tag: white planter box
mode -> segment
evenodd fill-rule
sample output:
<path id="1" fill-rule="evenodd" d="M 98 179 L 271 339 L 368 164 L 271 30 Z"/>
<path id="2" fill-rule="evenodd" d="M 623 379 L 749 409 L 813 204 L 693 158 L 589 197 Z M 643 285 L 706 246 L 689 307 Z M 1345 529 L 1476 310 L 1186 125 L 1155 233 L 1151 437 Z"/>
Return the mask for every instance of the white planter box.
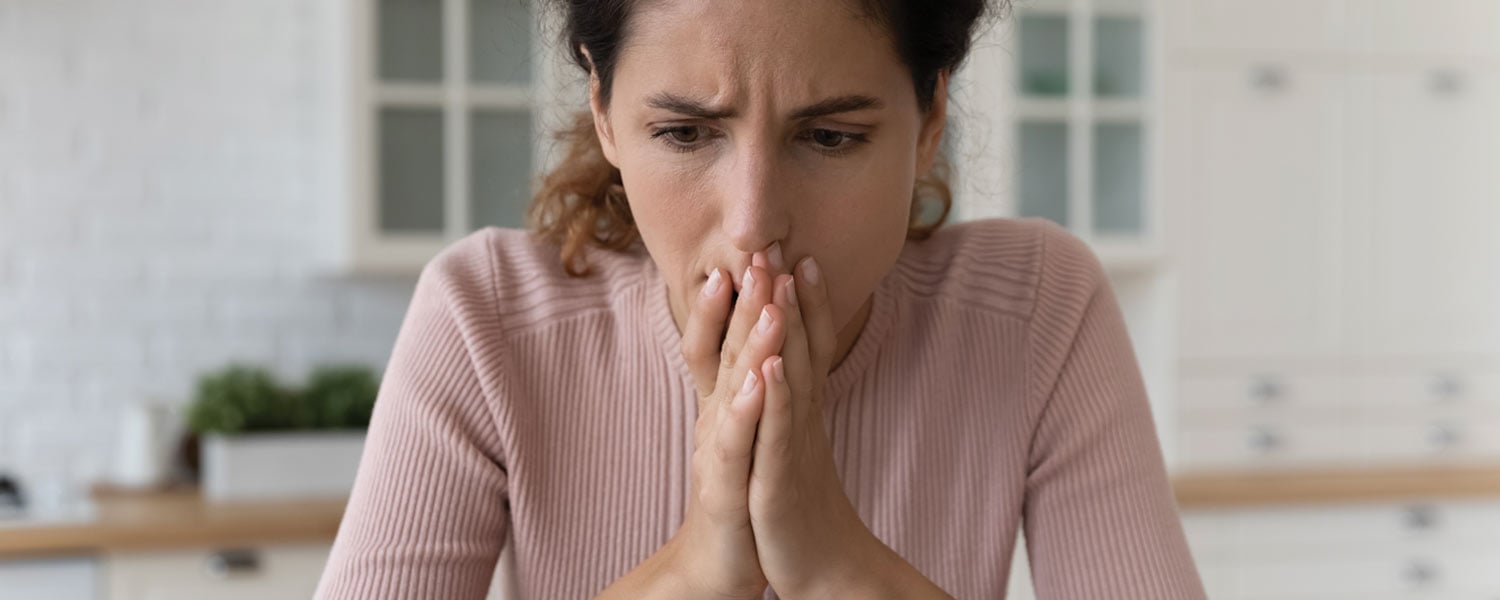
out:
<path id="1" fill-rule="evenodd" d="M 230 435 L 210 434 L 202 437 L 200 450 L 201 486 L 204 497 L 211 501 L 255 500 L 330 497 L 346 497 L 351 491 L 361 456 L 365 437 L 365 431 L 300 431 Z"/>

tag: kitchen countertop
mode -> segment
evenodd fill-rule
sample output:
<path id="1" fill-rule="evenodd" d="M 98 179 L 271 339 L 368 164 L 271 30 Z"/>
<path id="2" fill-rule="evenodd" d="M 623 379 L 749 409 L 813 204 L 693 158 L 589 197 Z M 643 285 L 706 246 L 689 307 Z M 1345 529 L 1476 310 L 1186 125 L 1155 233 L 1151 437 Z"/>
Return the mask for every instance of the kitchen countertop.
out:
<path id="1" fill-rule="evenodd" d="M 1492 498 L 1500 502 L 1500 464 L 1474 465 L 1385 467 L 1362 469 L 1307 469 L 1291 471 L 1267 471 L 1179 474 L 1173 477 L 1173 485 L 1180 509 L 1250 507 L 1274 505 L 1416 500 L 1454 500 Z"/>
<path id="2" fill-rule="evenodd" d="M 342 499 L 217 503 L 205 502 L 193 488 L 136 494 L 113 493 L 97 495 L 87 510 L 36 518 L 0 520 L 0 559 L 208 547 L 231 547 L 274 543 L 331 541 L 336 535 L 346 501 Z M 1184 510 L 1296 504 L 1423 499 L 1428 500 L 1500 498 L 1500 464 L 1465 466 L 1420 466 L 1358 470 L 1320 470 L 1190 473 L 1173 476 L 1173 484 L 1179 507 Z"/>
<path id="3" fill-rule="evenodd" d="M 125 551 L 207 547 L 224 547 L 287 542 L 330 541 L 336 535 L 346 501 L 342 499 L 216 503 L 205 502 L 193 488 L 137 494 L 111 494 L 96 496 L 87 510 L 25 518 L 0 520 L 0 558 L 60 556 Z"/>

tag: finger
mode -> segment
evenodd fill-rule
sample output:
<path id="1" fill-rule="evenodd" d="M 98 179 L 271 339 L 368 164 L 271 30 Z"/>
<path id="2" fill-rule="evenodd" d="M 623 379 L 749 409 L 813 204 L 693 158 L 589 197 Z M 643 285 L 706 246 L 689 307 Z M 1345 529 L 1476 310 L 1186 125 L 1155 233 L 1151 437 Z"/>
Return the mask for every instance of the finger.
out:
<path id="1" fill-rule="evenodd" d="M 800 299 L 796 291 L 796 281 L 792 275 L 781 275 L 776 278 L 774 303 L 783 309 L 785 316 L 783 321 L 784 339 L 780 355 L 785 361 L 783 367 L 792 400 L 792 417 L 794 424 L 806 417 L 815 397 L 815 382 L 810 353 L 808 336 L 798 303 Z"/>
<path id="2" fill-rule="evenodd" d="M 682 354 L 692 374 L 699 397 L 699 414 L 704 414 L 705 405 L 716 385 L 719 372 L 721 334 L 729 311 L 732 286 L 724 283 L 729 280 L 727 273 L 716 267 L 695 298 L 697 303 L 690 312 L 682 340 Z"/>
<path id="3" fill-rule="evenodd" d="M 815 387 L 820 390 L 832 365 L 837 343 L 837 333 L 831 312 L 826 278 L 815 258 L 809 256 L 799 262 L 796 269 L 797 297 L 799 301 L 799 314 L 807 336 L 807 344 Z"/>
<path id="4" fill-rule="evenodd" d="M 754 327 L 764 306 L 771 302 L 773 280 L 764 269 L 752 266 L 747 268 L 742 280 L 743 284 L 726 333 L 719 351 L 720 356 L 718 381 L 722 385 L 737 386 L 744 379 L 745 365 L 740 364 L 740 356 L 751 331 Z"/>
<path id="5" fill-rule="evenodd" d="M 774 276 L 786 272 L 782 250 L 779 242 L 774 242 L 764 250 L 756 252 L 752 257 L 752 265 L 760 267 L 767 270 Z"/>
<path id="6" fill-rule="evenodd" d="M 792 446 L 793 412 L 794 397 L 787 381 L 787 361 L 783 356 L 772 355 L 759 365 L 764 390 L 761 416 L 754 451 L 752 477 L 762 480 L 775 481 L 786 462 Z"/>
<path id="7" fill-rule="evenodd" d="M 753 462 L 755 437 L 763 406 L 764 381 L 755 370 L 750 370 L 731 401 L 721 404 L 718 409 L 718 421 L 713 454 L 716 463 L 712 471 L 713 484 L 728 498 L 743 499 L 748 498 L 749 475 Z"/>

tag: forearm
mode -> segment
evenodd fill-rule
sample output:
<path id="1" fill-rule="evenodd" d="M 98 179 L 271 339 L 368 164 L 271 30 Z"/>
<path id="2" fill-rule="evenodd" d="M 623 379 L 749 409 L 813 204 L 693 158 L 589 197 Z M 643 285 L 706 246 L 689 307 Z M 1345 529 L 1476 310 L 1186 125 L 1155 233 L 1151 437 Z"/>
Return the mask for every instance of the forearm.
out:
<path id="1" fill-rule="evenodd" d="M 646 560 L 597 595 L 595 600 L 634 599 L 662 599 L 691 598 L 686 587 L 676 573 L 665 567 L 665 563 L 658 554 Z"/>
<path id="2" fill-rule="evenodd" d="M 869 556 L 858 561 L 843 574 L 829 578 L 816 591 L 805 595 L 815 600 L 868 599 L 872 600 L 895 599 L 953 599 L 949 595 L 898 554 L 878 541 Z"/>

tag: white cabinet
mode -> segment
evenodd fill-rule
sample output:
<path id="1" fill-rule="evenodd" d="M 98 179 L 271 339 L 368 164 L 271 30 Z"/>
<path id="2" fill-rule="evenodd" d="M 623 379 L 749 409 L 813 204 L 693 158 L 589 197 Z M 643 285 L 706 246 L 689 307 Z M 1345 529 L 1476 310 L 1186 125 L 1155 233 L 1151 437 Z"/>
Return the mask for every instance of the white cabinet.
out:
<path id="1" fill-rule="evenodd" d="M 1500 397 L 1483 394 L 1500 365 L 1500 141 L 1500 1 L 1313 0 L 1286 12 L 1260 0 L 1169 0 L 1164 138 L 1169 253 L 1180 280 L 1180 463 L 1193 470 L 1468 461 L 1500 458 Z M 1445 386 L 1467 387 L 1483 396 L 1455 403 L 1432 397 Z M 1283 394 L 1256 400 L 1256 387 L 1275 384 Z"/>
<path id="2" fill-rule="evenodd" d="M 1269 63 L 1239 62 L 1178 70 L 1169 86 L 1167 133 L 1171 142 L 1172 176 L 1183 178 L 1173 190 L 1173 233 L 1182 274 L 1181 352 L 1190 357 L 1325 356 L 1338 352 L 1342 295 L 1338 266 L 1341 243 L 1341 153 L 1344 147 L 1346 76 L 1333 70 Z"/>
<path id="3" fill-rule="evenodd" d="M 98 597 L 98 561 L 91 557 L 35 559 L 20 559 L 0 561 L 0 597 L 21 599 L 72 600 L 94 600 Z"/>
<path id="4" fill-rule="evenodd" d="M 244 548 L 129 552 L 106 555 L 103 566 L 108 600 L 256 600 L 271 598 L 310 598 L 315 591 L 331 548 L 328 543 L 274 545 Z"/>
<path id="5" fill-rule="evenodd" d="M 1348 177 L 1354 186 L 1347 200 L 1351 234 L 1345 261 L 1349 273 L 1352 316 L 1349 339 L 1353 353 L 1373 356 L 1500 355 L 1500 64 L 1490 69 L 1425 61 L 1416 66 L 1366 67 L 1357 73 L 1353 90 L 1361 98 L 1359 140 L 1351 144 Z"/>
<path id="6" fill-rule="evenodd" d="M 1307 9 L 1276 18 L 1278 27 L 1312 27 L 1326 11 L 1346 11 L 1348 22 L 1322 23 L 1322 35 L 1268 36 L 1255 19 L 1226 25 L 1248 9 L 1274 14 L 1262 1 L 1193 2 L 1176 9 L 1175 54 L 1169 64 L 1166 132 L 1173 255 L 1182 261 L 1182 352 L 1187 359 L 1500 356 L 1500 234 L 1500 62 L 1465 58 L 1480 55 L 1500 59 L 1500 2 L 1426 2 L 1307 3 Z M 1179 23 L 1196 19 L 1252 33 L 1275 49 L 1243 45 Z"/>
<path id="7" fill-rule="evenodd" d="M 1325 598 L 1395 598 L 1488 599 L 1500 596 L 1500 508 L 1500 501 L 1413 502 L 1227 509 L 1184 510 L 1183 526 L 1211 597 L 1220 600 L 1283 600 Z"/>

